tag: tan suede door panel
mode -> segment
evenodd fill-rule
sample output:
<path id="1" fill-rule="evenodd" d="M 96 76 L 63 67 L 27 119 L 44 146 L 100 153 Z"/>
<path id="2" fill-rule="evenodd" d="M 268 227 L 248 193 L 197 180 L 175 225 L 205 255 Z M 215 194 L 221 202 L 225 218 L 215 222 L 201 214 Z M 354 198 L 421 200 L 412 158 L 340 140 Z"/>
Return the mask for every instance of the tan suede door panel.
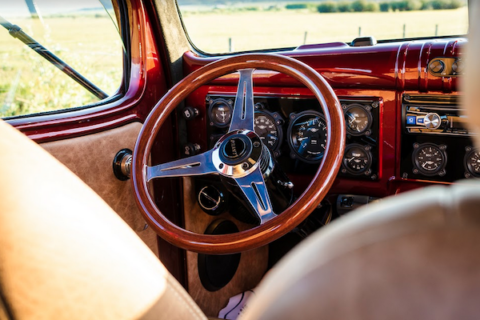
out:
<path id="1" fill-rule="evenodd" d="M 41 144 L 41 146 L 71 170 L 97 193 L 127 223 L 158 257 L 157 241 L 155 232 L 150 228 L 145 229 L 146 223 L 136 206 L 131 181 L 120 181 L 113 175 L 112 162 L 117 152 L 125 148 L 133 150 L 139 132 L 143 124 L 139 123 L 133 123 L 107 131 L 86 136 Z"/>

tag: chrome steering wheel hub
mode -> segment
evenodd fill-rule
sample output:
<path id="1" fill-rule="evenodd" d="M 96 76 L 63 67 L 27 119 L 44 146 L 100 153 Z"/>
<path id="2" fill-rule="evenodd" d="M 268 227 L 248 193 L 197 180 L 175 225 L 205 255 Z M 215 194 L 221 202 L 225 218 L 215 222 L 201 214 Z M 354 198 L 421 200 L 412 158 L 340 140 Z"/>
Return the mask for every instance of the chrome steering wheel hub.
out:
<path id="1" fill-rule="evenodd" d="M 241 178 L 256 170 L 259 165 L 263 150 L 261 139 L 254 131 L 246 130 L 234 130 L 221 137 L 215 146 L 212 151 L 212 161 L 219 174 L 231 178 Z"/>

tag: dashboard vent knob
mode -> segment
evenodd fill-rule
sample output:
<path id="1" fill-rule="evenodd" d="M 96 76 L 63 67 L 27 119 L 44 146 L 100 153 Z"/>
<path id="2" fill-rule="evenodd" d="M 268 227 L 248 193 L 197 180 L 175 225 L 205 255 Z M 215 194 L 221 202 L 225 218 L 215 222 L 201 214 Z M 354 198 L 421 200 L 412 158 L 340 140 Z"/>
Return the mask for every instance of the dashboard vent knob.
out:
<path id="1" fill-rule="evenodd" d="M 437 113 L 429 113 L 425 116 L 424 123 L 426 128 L 432 130 L 438 129 L 442 123 L 441 118 Z"/>

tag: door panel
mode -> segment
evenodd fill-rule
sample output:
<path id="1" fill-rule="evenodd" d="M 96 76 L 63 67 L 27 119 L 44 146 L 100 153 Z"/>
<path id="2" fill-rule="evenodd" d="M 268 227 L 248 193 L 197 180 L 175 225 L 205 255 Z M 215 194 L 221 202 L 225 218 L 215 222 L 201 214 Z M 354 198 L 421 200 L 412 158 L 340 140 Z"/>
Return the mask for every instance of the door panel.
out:
<path id="1" fill-rule="evenodd" d="M 127 223 L 158 257 L 157 236 L 151 228 L 146 228 L 146 223 L 138 209 L 130 180 L 120 181 L 113 175 L 112 163 L 117 152 L 125 148 L 133 150 L 139 132 L 142 126 L 139 122 L 134 122 L 121 127 L 98 133 L 75 138 L 40 144 L 43 148 L 55 157 L 72 171 L 96 192 Z"/>

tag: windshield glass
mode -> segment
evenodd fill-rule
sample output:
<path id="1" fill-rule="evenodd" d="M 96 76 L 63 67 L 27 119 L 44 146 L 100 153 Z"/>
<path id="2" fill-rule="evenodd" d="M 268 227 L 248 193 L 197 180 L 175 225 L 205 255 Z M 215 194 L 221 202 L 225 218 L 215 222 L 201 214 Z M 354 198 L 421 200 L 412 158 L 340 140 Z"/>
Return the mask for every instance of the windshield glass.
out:
<path id="1" fill-rule="evenodd" d="M 117 20 L 111 0 L 58 1 L 54 0 L 0 0 L 0 117 L 11 117 L 83 106 L 97 102 L 116 93 L 121 85 L 123 73 L 123 43 L 119 34 Z M 96 87 L 95 90 L 87 90 L 87 86 Z M 82 76 L 85 80 L 77 81 Z"/>
<path id="2" fill-rule="evenodd" d="M 209 53 L 221 53 L 295 47 L 306 44 L 326 43 L 339 41 L 348 43 L 360 36 L 372 36 L 379 40 L 390 40 L 408 38 L 462 35 L 468 34 L 468 0 L 427 0 L 385 1 L 369 0 L 347 1 L 294 1 L 216 0 L 177 0 L 185 28 L 193 44 L 202 51 Z"/>

